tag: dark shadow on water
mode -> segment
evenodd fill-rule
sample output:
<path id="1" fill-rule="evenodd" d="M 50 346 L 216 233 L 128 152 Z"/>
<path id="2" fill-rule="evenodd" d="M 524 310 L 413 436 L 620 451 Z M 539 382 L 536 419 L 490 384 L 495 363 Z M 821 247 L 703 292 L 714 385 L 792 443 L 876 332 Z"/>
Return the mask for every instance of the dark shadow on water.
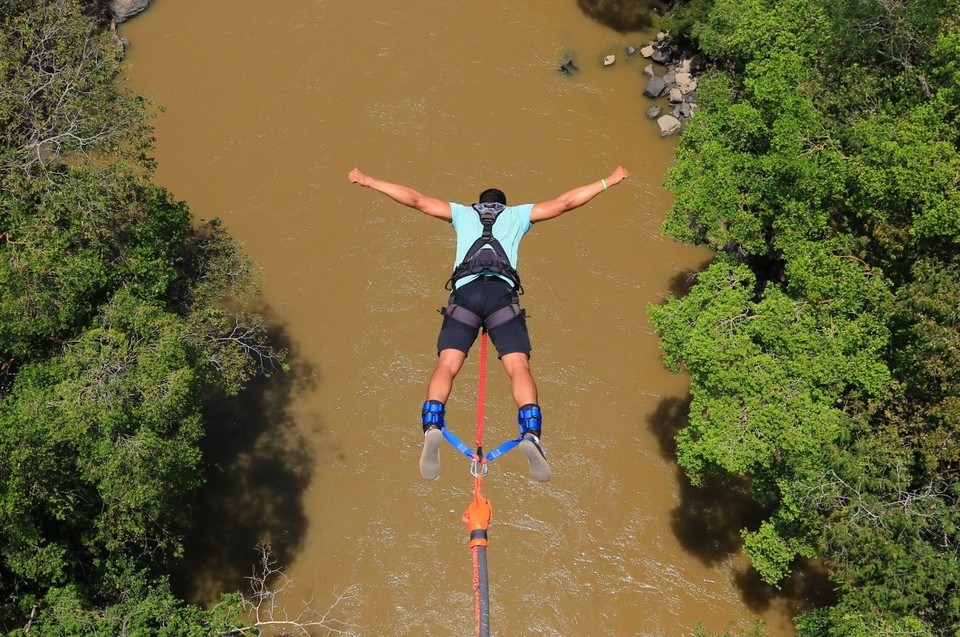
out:
<path id="1" fill-rule="evenodd" d="M 577 4 L 583 13 L 592 19 L 621 33 L 646 30 L 653 26 L 655 14 L 662 14 L 668 3 L 657 0 L 577 0 Z"/>
<path id="2" fill-rule="evenodd" d="M 656 438 L 660 449 L 661 457 L 676 461 L 676 436 L 687 423 L 690 404 L 690 397 L 681 398 L 673 397 L 664 400 L 660 403 L 656 410 L 650 417 L 647 424 L 649 430 Z"/>
<path id="3" fill-rule="evenodd" d="M 827 572 L 820 562 L 809 560 L 798 560 L 791 574 L 781 582 L 779 590 L 763 582 L 756 571 L 750 568 L 737 573 L 735 580 L 742 594 L 742 598 L 752 612 L 759 613 L 768 610 L 774 603 L 785 604 L 787 611 L 793 616 L 812 609 L 829 605 L 837 602 L 833 584 L 829 580 Z"/>
<path id="4" fill-rule="evenodd" d="M 694 487 L 678 466 L 678 479 L 680 490 L 681 504 L 672 511 L 671 516 L 673 532 L 685 549 L 706 564 L 713 565 L 719 563 L 738 551 L 742 543 L 740 529 L 745 527 L 754 528 L 762 518 L 760 508 L 752 499 L 748 480 L 727 477 L 713 480 L 701 487 Z M 676 461 L 676 436 L 687 423 L 690 406 L 690 397 L 680 398 L 670 398 L 662 401 L 650 419 L 648 426 L 657 439 L 662 457 Z"/>
<path id="5" fill-rule="evenodd" d="M 171 579 L 176 592 L 183 598 L 195 603 L 207 605 L 217 602 L 222 592 L 247 592 L 249 576 L 258 557 L 254 549 L 261 540 L 267 541 L 280 566 L 290 563 L 302 541 L 307 522 L 302 506 L 302 497 L 313 472 L 313 462 L 289 412 L 294 396 L 310 389 L 316 381 L 314 371 L 298 359 L 284 332 L 278 329 L 271 332 L 271 343 L 287 349 L 290 371 L 257 378 L 238 396 L 222 397 L 209 403 L 205 409 L 206 437 L 202 444 L 207 481 L 198 492 L 190 512 L 190 525 L 185 542 L 185 554 Z"/>
<path id="6" fill-rule="evenodd" d="M 766 516 L 762 507 L 752 499 L 750 480 L 735 476 L 717 476 L 700 487 L 693 486 L 682 469 L 677 467 L 680 502 L 671 513 L 671 526 L 674 534 L 684 549 L 705 564 L 714 566 L 738 553 L 742 547 L 741 528 L 757 529 Z M 764 611 L 776 601 L 785 606 L 792 615 L 829 602 L 832 588 L 822 567 L 813 561 L 798 561 L 791 577 L 781 583 L 782 588 L 778 589 L 763 582 L 752 568 L 736 575 L 736 582 L 744 602 L 754 612 Z M 687 424 L 691 398 L 666 398 L 646 423 L 656 438 L 662 455 L 675 461 L 677 451 L 676 436 Z"/>
<path id="7" fill-rule="evenodd" d="M 723 561 L 739 551 L 742 545 L 741 529 L 758 527 L 763 518 L 762 508 L 752 500 L 749 482 L 745 479 L 732 477 L 716 478 L 699 487 L 693 486 L 682 472 L 679 473 L 681 504 L 671 512 L 671 525 L 674 533 L 686 551 L 692 554 L 705 564 L 713 566 Z"/>
<path id="8" fill-rule="evenodd" d="M 707 269 L 713 260 L 709 259 L 696 268 L 690 269 L 685 269 L 676 273 L 671 279 L 668 286 L 668 290 L 672 296 L 679 298 L 686 296 L 696 283 L 700 273 Z"/>

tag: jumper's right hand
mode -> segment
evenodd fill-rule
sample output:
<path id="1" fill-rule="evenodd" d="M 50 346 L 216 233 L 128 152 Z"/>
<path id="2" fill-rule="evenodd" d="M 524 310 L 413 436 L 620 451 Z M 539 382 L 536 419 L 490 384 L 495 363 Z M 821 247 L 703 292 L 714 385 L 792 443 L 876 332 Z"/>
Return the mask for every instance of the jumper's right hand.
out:
<path id="1" fill-rule="evenodd" d="M 349 181 L 353 183 L 357 183 L 363 186 L 368 186 L 371 179 L 369 176 L 362 172 L 359 168 L 355 167 L 349 172 L 348 177 Z"/>

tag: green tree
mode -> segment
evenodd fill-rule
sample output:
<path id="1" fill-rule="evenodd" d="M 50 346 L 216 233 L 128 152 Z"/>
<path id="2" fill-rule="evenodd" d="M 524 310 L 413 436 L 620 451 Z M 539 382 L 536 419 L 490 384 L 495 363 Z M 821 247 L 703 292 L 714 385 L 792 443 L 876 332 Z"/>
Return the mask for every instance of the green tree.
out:
<path id="1" fill-rule="evenodd" d="M 0 2 L 0 258 L 0 588 L 0 629 L 33 634 L 227 634 L 241 611 L 237 598 L 207 613 L 172 597 L 164 576 L 181 551 L 181 535 L 190 494 L 202 483 L 203 400 L 215 392 L 235 394 L 254 375 L 281 369 L 284 353 L 271 345 L 264 319 L 251 309 L 257 290 L 253 265 L 215 220 L 194 228 L 187 206 L 150 182 L 148 110 L 145 101 L 122 89 L 119 49 L 83 12 L 80 3 L 63 0 Z"/>
<path id="2" fill-rule="evenodd" d="M 744 547 L 761 576 L 771 584 L 784 575 L 797 555 L 818 555 L 828 564 L 839 593 L 838 603 L 797 618 L 800 635 L 954 635 L 960 620 L 958 537 L 958 359 L 956 355 L 960 301 L 956 264 L 960 252 L 957 149 L 960 136 L 960 9 L 955 3 L 906 0 L 843 0 L 836 3 L 697 0 L 684 5 L 684 30 L 710 59 L 713 67 L 701 84 L 698 115 L 683 134 L 668 185 L 678 195 L 663 230 L 681 240 L 708 245 L 719 253 L 686 296 L 649 309 L 669 367 L 690 372 L 692 400 L 688 426 L 678 434 L 678 460 L 696 484 L 727 472 L 748 477 L 767 515 L 757 528 L 744 529 Z"/>

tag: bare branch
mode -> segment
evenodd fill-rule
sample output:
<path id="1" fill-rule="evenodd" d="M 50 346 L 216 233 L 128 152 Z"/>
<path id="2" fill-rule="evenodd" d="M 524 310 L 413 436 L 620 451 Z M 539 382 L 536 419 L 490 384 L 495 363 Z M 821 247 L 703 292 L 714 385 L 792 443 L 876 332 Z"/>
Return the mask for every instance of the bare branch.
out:
<path id="1" fill-rule="evenodd" d="M 287 577 L 273 555 L 269 544 L 261 540 L 255 549 L 259 555 L 259 562 L 254 566 L 252 575 L 245 578 L 250 582 L 251 597 L 243 597 L 244 609 L 252 616 L 255 628 L 275 630 L 280 635 L 300 635 L 308 637 L 318 631 L 327 636 L 359 637 L 361 627 L 351 620 L 340 618 L 343 606 L 359 599 L 359 585 L 353 583 L 343 591 L 334 595 L 334 600 L 324 612 L 313 609 L 314 599 L 303 601 L 300 610 L 295 614 L 290 613 L 281 600 L 293 581 Z"/>

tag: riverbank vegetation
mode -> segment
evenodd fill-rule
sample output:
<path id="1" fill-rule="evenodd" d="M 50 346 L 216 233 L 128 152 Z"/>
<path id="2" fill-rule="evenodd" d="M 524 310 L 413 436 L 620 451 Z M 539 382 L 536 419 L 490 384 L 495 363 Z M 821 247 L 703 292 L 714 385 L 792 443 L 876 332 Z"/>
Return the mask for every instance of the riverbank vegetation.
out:
<path id="1" fill-rule="evenodd" d="M 745 549 L 762 578 L 776 586 L 800 557 L 823 559 L 837 590 L 835 602 L 797 617 L 799 636 L 954 635 L 960 622 L 960 197 L 960 9 L 945 0 L 693 0 L 677 3 L 663 26 L 696 45 L 710 61 L 711 71 L 700 78 L 698 113 L 682 136 L 669 186 L 677 195 L 664 232 L 680 240 L 712 247 L 717 256 L 685 295 L 650 309 L 669 367 L 691 374 L 690 423 L 677 436 L 678 459 L 693 484 L 744 476 L 767 514 L 761 524 L 743 531 Z M 253 376 L 281 369 L 285 354 L 271 345 L 263 318 L 249 308 L 257 290 L 252 264 L 216 221 L 195 224 L 186 205 L 151 183 L 149 104 L 122 89 L 120 50 L 107 32 L 68 0 L 0 0 L 0 445 L 0 631 L 16 635 L 224 635 L 241 628 L 242 599 L 231 595 L 211 610 L 190 606 L 172 594 L 166 574 L 179 555 L 189 497 L 202 481 L 203 402 L 211 396 L 237 393 Z"/>
<path id="2" fill-rule="evenodd" d="M 172 595 L 166 574 L 182 550 L 181 538 L 190 497 L 203 479 L 200 443 L 205 427 L 202 405 L 210 396 L 235 394 L 254 376 L 282 369 L 284 352 L 272 346 L 262 317 L 250 309 L 257 288 L 252 264 L 216 221 L 194 224 L 186 205 L 151 183 L 149 104 L 121 88 L 121 52 L 105 27 L 84 14 L 80 3 L 70 1 L 0 0 L 0 387 L 0 630 L 5 634 L 80 635 L 148 635 L 225 634 L 240 626 L 241 599 L 232 595 L 210 611 L 191 606 Z"/>
<path id="3" fill-rule="evenodd" d="M 960 152 L 960 8 L 945 0 L 692 0 L 679 3 L 662 26 L 693 43 L 709 60 L 711 71 L 700 79 L 698 113 L 683 134 L 668 185 L 677 198 L 663 229 L 673 238 L 714 248 L 716 256 L 687 294 L 650 308 L 668 367 L 687 370 L 692 378 L 689 423 L 677 436 L 678 461 L 695 485 L 732 476 L 747 478 L 766 516 L 758 526 L 743 530 L 744 548 L 762 579 L 776 586 L 799 558 L 820 558 L 837 590 L 835 602 L 797 617 L 799 636 L 956 635 L 960 620 Z"/>

